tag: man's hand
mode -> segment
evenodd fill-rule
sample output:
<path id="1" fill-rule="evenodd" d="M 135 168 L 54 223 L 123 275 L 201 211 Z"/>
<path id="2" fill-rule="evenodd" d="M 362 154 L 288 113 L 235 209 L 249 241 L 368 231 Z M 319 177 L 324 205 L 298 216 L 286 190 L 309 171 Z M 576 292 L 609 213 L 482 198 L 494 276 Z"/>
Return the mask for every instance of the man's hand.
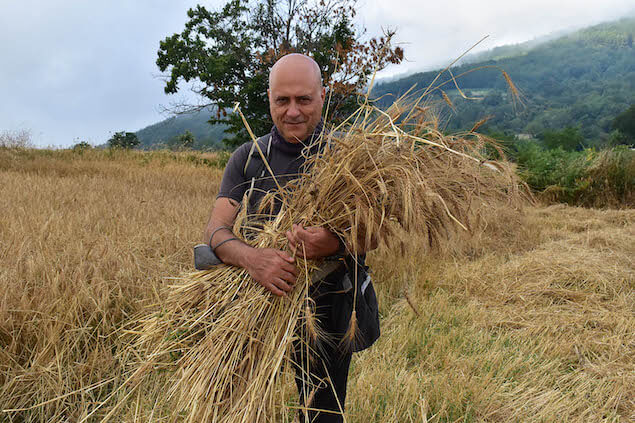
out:
<path id="1" fill-rule="evenodd" d="M 306 259 L 314 259 L 333 255 L 339 250 L 340 242 L 338 238 L 328 229 L 321 227 L 311 227 L 305 228 L 298 224 L 294 224 L 291 230 L 286 232 L 291 250 L 302 256 L 304 251 Z"/>
<path id="2" fill-rule="evenodd" d="M 285 252 L 273 249 L 254 249 L 252 254 L 245 266 L 252 278 L 276 296 L 284 296 L 293 289 L 292 288 L 296 281 L 298 273 L 297 269 L 294 263 L 294 259 Z"/>

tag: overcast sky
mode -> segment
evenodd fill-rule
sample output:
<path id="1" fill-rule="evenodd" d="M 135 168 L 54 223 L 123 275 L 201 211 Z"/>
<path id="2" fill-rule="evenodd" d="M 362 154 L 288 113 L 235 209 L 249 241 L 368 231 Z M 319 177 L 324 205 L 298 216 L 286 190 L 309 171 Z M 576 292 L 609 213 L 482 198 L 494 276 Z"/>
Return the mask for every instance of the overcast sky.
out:
<path id="1" fill-rule="evenodd" d="M 114 0 L 102 2 L 79 0 L 0 0 L 0 131 L 30 130 L 37 146 L 69 146 L 83 139 L 95 145 L 103 143 L 117 130 L 135 131 L 167 117 L 161 113 L 162 107 L 178 99 L 163 94 L 163 84 L 155 64 L 159 41 L 182 29 L 187 19 L 186 10 L 198 3 L 214 8 L 224 4 L 225 0 L 202 1 L 176 0 Z M 384 71 L 383 76 L 400 74 L 447 64 L 484 36 L 490 37 L 476 49 L 481 51 L 500 45 L 522 42 L 551 32 L 591 25 L 635 12 L 635 0 L 480 0 L 454 0 L 436 1 L 414 0 L 359 0 L 358 21 L 367 27 L 369 36 L 380 34 L 382 26 L 398 29 L 397 41 L 403 44 L 407 61 Z"/>

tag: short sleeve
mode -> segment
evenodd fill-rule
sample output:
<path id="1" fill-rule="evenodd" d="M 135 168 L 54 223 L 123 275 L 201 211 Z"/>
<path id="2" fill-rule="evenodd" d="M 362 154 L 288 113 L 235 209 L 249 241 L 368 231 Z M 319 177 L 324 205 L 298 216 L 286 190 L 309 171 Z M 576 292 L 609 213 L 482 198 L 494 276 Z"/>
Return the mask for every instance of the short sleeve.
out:
<path id="1" fill-rule="evenodd" d="M 234 200 L 240 203 L 248 187 L 248 181 L 246 181 L 244 173 L 243 174 L 245 164 L 250 151 L 251 143 L 246 143 L 239 147 L 231 156 L 225 168 L 221 183 L 220 189 L 217 198 L 226 197 Z"/>

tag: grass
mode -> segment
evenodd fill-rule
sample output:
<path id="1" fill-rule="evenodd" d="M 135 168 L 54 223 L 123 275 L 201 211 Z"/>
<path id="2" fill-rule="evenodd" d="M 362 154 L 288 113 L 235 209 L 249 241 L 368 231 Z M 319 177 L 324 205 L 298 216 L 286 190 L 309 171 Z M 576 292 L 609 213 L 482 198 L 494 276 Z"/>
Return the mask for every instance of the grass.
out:
<path id="1" fill-rule="evenodd" d="M 382 298 L 384 307 L 383 336 L 374 348 L 360 355 L 356 361 L 350 399 L 355 421 L 425 421 L 481 421 L 627 421 L 634 417 L 635 405 L 630 394 L 635 387 L 634 369 L 633 292 L 635 277 L 632 258 L 635 249 L 632 244 L 634 211 L 603 211 L 557 206 L 529 210 L 519 227 L 505 220 L 505 214 L 497 214 L 499 222 L 488 229 L 479 247 L 469 246 L 452 260 L 443 260 L 440 265 L 435 258 L 422 257 L 417 264 L 422 271 L 413 277 L 419 285 L 409 290 L 420 316 L 416 316 L 404 298 Z M 395 404 L 386 411 L 372 406 L 383 402 Z"/>
<path id="2" fill-rule="evenodd" d="M 504 210 L 492 210 L 488 227 L 460 249 L 446 256 L 414 255 L 405 258 L 383 248 L 370 256 L 382 314 L 382 337 L 371 349 L 354 356 L 347 406 L 348 422 L 561 421 L 628 421 L 635 418 L 635 406 L 631 394 L 635 389 L 634 280 L 634 210 L 591 210 L 560 205 L 530 209 L 521 217 Z M 0 422 L 81 421 L 114 391 L 125 375 L 120 363 L 126 340 L 120 329 L 146 305 L 157 300 L 156 293 L 174 277 L 191 268 L 191 245 L 198 243 L 223 171 L 171 153 L 51 151 L 0 149 L 0 287 L 0 393 Z M 130 406 L 117 411 L 118 421 L 164 421 L 170 410 L 155 408 L 152 399 L 163 393 L 149 390 L 136 393 Z M 100 421 L 116 400 L 97 410 L 87 421 Z"/>
<path id="3" fill-rule="evenodd" d="M 564 203 L 589 207 L 635 207 L 635 152 L 624 145 L 597 151 L 593 149 L 587 149 L 583 151 L 566 151 L 560 148 L 545 150 L 533 142 L 519 142 L 514 147 L 512 152 L 518 163 L 521 177 L 534 189 L 539 191 L 538 197 L 549 203 Z"/>

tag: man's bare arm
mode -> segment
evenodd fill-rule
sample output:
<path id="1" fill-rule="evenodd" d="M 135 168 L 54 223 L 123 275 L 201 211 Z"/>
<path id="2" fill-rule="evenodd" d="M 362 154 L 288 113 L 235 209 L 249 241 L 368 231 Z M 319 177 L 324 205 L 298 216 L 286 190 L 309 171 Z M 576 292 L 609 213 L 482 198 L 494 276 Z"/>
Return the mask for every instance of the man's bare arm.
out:
<path id="1" fill-rule="evenodd" d="M 252 278 L 274 294 L 280 296 L 284 295 L 292 289 L 297 277 L 297 270 L 292 257 L 285 252 L 273 249 L 256 249 L 239 240 L 229 240 L 235 237 L 231 230 L 239 210 L 239 204 L 234 200 L 222 197 L 216 200 L 208 223 L 204 232 L 204 242 L 209 242 L 218 258 L 225 263 L 244 268 L 248 271 Z"/>

